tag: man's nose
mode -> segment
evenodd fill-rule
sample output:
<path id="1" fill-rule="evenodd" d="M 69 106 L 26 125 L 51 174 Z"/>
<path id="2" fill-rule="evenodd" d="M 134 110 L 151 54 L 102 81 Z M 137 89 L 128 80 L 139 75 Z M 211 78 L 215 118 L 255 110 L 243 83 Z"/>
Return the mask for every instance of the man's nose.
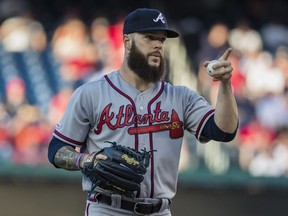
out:
<path id="1" fill-rule="evenodd" d="M 159 40 L 155 40 L 153 46 L 153 48 L 158 49 L 162 49 L 164 45 L 164 43 L 163 42 Z"/>

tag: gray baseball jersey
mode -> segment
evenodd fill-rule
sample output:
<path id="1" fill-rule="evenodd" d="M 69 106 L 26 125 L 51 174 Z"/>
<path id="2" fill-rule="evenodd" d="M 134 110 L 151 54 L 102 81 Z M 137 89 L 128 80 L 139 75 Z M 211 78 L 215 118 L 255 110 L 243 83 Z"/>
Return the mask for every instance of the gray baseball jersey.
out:
<path id="1" fill-rule="evenodd" d="M 54 133 L 55 137 L 71 145 L 83 148 L 87 152 L 99 151 L 102 148 L 108 145 L 105 141 L 114 141 L 118 144 L 125 145 L 139 150 L 144 149 L 152 151 L 152 155 L 150 164 L 144 180 L 141 184 L 141 190 L 138 196 L 145 198 L 166 198 L 170 199 L 175 195 L 181 146 L 183 137 L 183 131 L 186 130 L 194 134 L 198 140 L 205 123 L 214 112 L 214 108 L 208 104 L 206 100 L 195 92 L 183 86 L 174 86 L 163 81 L 158 82 L 148 89 L 142 92 L 138 90 L 122 79 L 118 71 L 115 71 L 92 82 L 87 83 L 75 90 L 69 102 L 67 109 L 59 123 L 56 126 Z M 89 179 L 83 176 L 82 186 L 85 191 L 91 190 L 91 183 Z"/>

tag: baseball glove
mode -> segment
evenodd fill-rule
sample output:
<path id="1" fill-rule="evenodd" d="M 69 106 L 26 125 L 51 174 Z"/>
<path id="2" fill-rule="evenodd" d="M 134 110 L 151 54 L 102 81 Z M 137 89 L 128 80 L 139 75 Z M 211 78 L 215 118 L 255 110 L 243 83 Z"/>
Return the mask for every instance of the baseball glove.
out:
<path id="1" fill-rule="evenodd" d="M 95 189 L 98 186 L 106 190 L 110 190 L 116 193 L 132 197 L 134 196 L 134 192 L 140 190 L 140 183 L 144 180 L 143 176 L 146 172 L 150 162 L 150 158 L 151 154 L 144 149 L 142 152 L 138 152 L 134 149 L 120 145 L 117 145 L 116 142 L 110 142 L 112 146 L 104 148 L 98 152 L 90 154 L 86 159 L 83 164 L 82 172 L 90 179 L 92 183 L 92 187 L 91 191 Z M 107 156 L 107 160 L 97 160 L 96 157 L 99 153 Z"/>

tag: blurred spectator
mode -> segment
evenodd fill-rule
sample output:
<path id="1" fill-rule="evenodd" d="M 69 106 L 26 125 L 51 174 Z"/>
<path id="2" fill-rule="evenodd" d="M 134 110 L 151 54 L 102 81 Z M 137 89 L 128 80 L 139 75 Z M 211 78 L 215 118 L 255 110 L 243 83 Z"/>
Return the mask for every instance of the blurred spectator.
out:
<path id="1" fill-rule="evenodd" d="M 110 70 L 112 69 L 114 70 L 119 69 L 122 63 L 122 60 L 124 56 L 124 51 L 123 53 L 124 48 L 122 40 L 123 28 L 124 21 L 122 17 L 119 17 L 116 22 L 110 26 L 110 33 L 111 39 L 113 46 L 113 54 L 111 62 Z M 111 59 L 111 56 L 110 57 Z"/>
<path id="2" fill-rule="evenodd" d="M 263 26 L 259 31 L 262 37 L 264 46 L 266 50 L 270 52 L 273 56 L 275 54 L 279 46 L 288 46 L 288 28 L 287 26 L 283 24 L 281 20 L 275 20 L 273 16 L 272 21 L 269 22 L 264 24 Z"/>
<path id="3" fill-rule="evenodd" d="M 258 55 L 251 59 L 246 59 L 245 65 L 244 65 L 246 73 L 246 85 L 251 97 L 254 99 L 260 98 L 270 94 L 278 94 L 283 92 L 285 85 L 283 72 L 277 68 L 273 67 L 273 60 L 271 54 L 264 52 L 259 52 Z"/>
<path id="4" fill-rule="evenodd" d="M 278 134 L 273 144 L 268 146 L 261 151 L 256 154 L 256 155 L 251 161 L 249 168 L 250 173 L 254 176 L 278 177 L 280 176 L 287 175 L 288 167 L 288 133 L 287 127 L 284 127 L 280 129 Z"/>
<path id="5" fill-rule="evenodd" d="M 284 91 L 287 92 L 288 90 L 288 46 L 282 46 L 282 45 L 278 47 L 275 54 L 274 64 L 274 68 L 275 67 L 282 71 L 285 85 L 284 87 Z"/>
<path id="6" fill-rule="evenodd" d="M 273 150 L 273 146 L 267 146 L 267 148 L 263 149 L 254 156 L 251 161 L 249 165 L 249 171 L 252 176 L 256 176 L 257 177 L 261 176 L 268 177 L 278 177 L 282 175 L 283 175 L 284 171 L 282 165 L 278 163 L 278 159 L 275 156 Z"/>
<path id="7" fill-rule="evenodd" d="M 7 129 L 8 118 L 7 120 L 8 114 L 5 109 L 4 104 L 3 105 L 0 101 L 0 164 L 10 163 L 12 162 L 12 158 L 13 150 L 12 146 L 10 142 L 8 128 Z"/>
<path id="8" fill-rule="evenodd" d="M 44 164 L 48 162 L 44 159 L 46 155 L 47 151 L 47 143 L 49 139 L 52 134 L 50 128 L 51 127 L 46 127 L 46 122 L 43 118 L 38 107 L 30 105 L 25 105 L 18 110 L 17 114 L 14 118 L 14 122 L 13 126 L 15 127 L 15 124 L 18 124 L 17 130 L 15 130 L 14 137 L 15 148 L 13 158 L 14 163 L 18 164 L 35 165 Z"/>
<path id="9" fill-rule="evenodd" d="M 64 23 L 57 27 L 53 35 L 52 42 L 52 47 L 53 53 L 60 64 L 60 71 L 61 75 L 66 82 L 73 85 L 78 81 L 83 79 L 95 70 L 98 60 L 98 56 L 90 41 L 88 29 L 83 21 L 77 18 L 72 18 L 64 21 Z"/>
<path id="10" fill-rule="evenodd" d="M 229 37 L 229 42 L 235 50 L 240 52 L 242 59 L 241 68 L 246 80 L 246 84 L 247 90 L 251 99 L 256 99 L 267 95 L 273 93 L 279 93 L 283 91 L 284 86 L 283 73 L 277 68 L 273 67 L 273 57 L 270 53 L 263 51 L 263 43 L 260 34 L 256 30 L 252 29 L 246 24 L 241 23 L 235 28 L 231 30 Z"/>
<path id="11" fill-rule="evenodd" d="M 13 163 L 28 164 L 32 165 L 43 164 L 45 156 L 46 148 L 45 143 L 46 145 L 52 133 L 50 127 L 45 126 L 45 122 L 39 107 L 37 107 L 27 103 L 26 98 L 26 89 L 24 81 L 16 76 L 15 78 L 9 80 L 6 86 L 6 96 L 7 100 L 5 104 L 3 104 L 3 111 L 1 117 L 0 131 L 1 129 L 0 148 L 2 151 L 1 156 L 6 159 L 6 163 L 11 160 Z"/>
<path id="12" fill-rule="evenodd" d="M 103 17 L 99 17 L 93 20 L 91 27 L 91 37 L 92 41 L 97 53 L 98 59 L 97 71 L 100 71 L 108 65 L 111 64 L 107 61 L 111 61 L 110 59 L 110 55 L 113 55 L 113 45 L 111 39 L 109 30 L 110 24 L 107 18 Z"/>
<path id="13" fill-rule="evenodd" d="M 52 97 L 49 105 L 48 116 L 49 121 L 51 126 L 57 124 L 62 116 L 65 110 L 71 95 L 72 95 L 73 91 L 73 89 L 68 87 L 64 87 L 66 88 L 63 88 L 56 94 Z"/>
<path id="14" fill-rule="evenodd" d="M 261 124 L 257 119 L 254 119 L 254 121 L 252 121 L 239 130 L 239 137 L 238 135 L 239 144 L 238 149 L 239 147 L 239 163 L 240 167 L 244 170 L 248 170 L 251 162 L 256 155 L 260 152 L 264 152 L 268 149 L 269 149 L 272 144 L 272 142 L 275 138 L 275 132 Z"/>
<path id="15" fill-rule="evenodd" d="M 256 56 L 257 58 L 258 53 L 263 50 L 263 45 L 262 40 L 260 34 L 249 26 L 249 23 L 242 21 L 237 24 L 234 28 L 230 30 L 228 38 L 229 43 L 233 48 L 234 50 L 239 51 L 244 58 L 252 58 Z"/>
<path id="16" fill-rule="evenodd" d="M 21 78 L 15 77 L 8 81 L 8 82 L 6 85 L 6 102 L 5 107 L 8 114 L 12 119 L 14 117 L 21 106 L 27 103 L 26 98 L 26 87 L 24 82 Z"/>
<path id="17" fill-rule="evenodd" d="M 0 35 L 3 45 L 4 49 L 10 52 L 22 52 L 30 49 L 39 52 L 43 51 L 46 48 L 47 42 L 46 34 L 42 25 L 40 22 L 36 21 L 29 17 L 21 16 L 13 17 L 7 19 L 2 23 L 1 28 Z"/>
<path id="18" fill-rule="evenodd" d="M 217 59 L 221 56 L 219 55 L 224 52 L 228 47 L 228 41 L 229 29 L 228 27 L 225 23 L 219 22 L 214 23 L 209 29 L 207 35 L 202 36 L 202 41 L 200 41 L 201 45 L 200 44 L 200 49 L 198 52 L 198 62 L 199 62 L 206 60 L 210 60 Z"/>
<path id="19" fill-rule="evenodd" d="M 282 168 L 283 173 L 281 174 L 288 176 L 288 127 L 283 127 L 278 130 L 278 134 L 276 139 L 275 141 L 273 154 L 278 163 L 278 166 Z"/>
<path id="20" fill-rule="evenodd" d="M 276 131 L 280 128 L 288 126 L 288 98 L 287 94 L 285 95 L 284 95 L 280 94 L 282 95 L 271 95 L 264 97 L 263 97 L 257 102 L 256 107 L 256 116 L 262 124 L 271 129 L 275 131 Z"/>
<path id="21" fill-rule="evenodd" d="M 93 20 L 91 27 L 91 36 L 93 44 L 98 55 L 98 66 L 96 72 L 89 77 L 88 76 L 88 81 L 91 81 L 98 77 L 99 73 L 107 73 L 111 71 L 119 69 L 122 63 L 123 55 L 124 52 L 121 50 L 125 47 L 122 46 L 122 34 L 123 22 L 120 18 L 115 24 L 110 24 L 108 19 L 104 17 L 98 17 Z"/>

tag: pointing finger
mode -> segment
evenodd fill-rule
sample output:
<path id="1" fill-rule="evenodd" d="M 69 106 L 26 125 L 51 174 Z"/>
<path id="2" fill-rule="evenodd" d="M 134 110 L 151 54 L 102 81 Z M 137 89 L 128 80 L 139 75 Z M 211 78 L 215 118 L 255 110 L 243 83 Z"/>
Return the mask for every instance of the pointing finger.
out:
<path id="1" fill-rule="evenodd" d="M 227 60 L 229 56 L 232 51 L 232 48 L 228 48 L 224 53 L 219 59 L 220 60 Z"/>

